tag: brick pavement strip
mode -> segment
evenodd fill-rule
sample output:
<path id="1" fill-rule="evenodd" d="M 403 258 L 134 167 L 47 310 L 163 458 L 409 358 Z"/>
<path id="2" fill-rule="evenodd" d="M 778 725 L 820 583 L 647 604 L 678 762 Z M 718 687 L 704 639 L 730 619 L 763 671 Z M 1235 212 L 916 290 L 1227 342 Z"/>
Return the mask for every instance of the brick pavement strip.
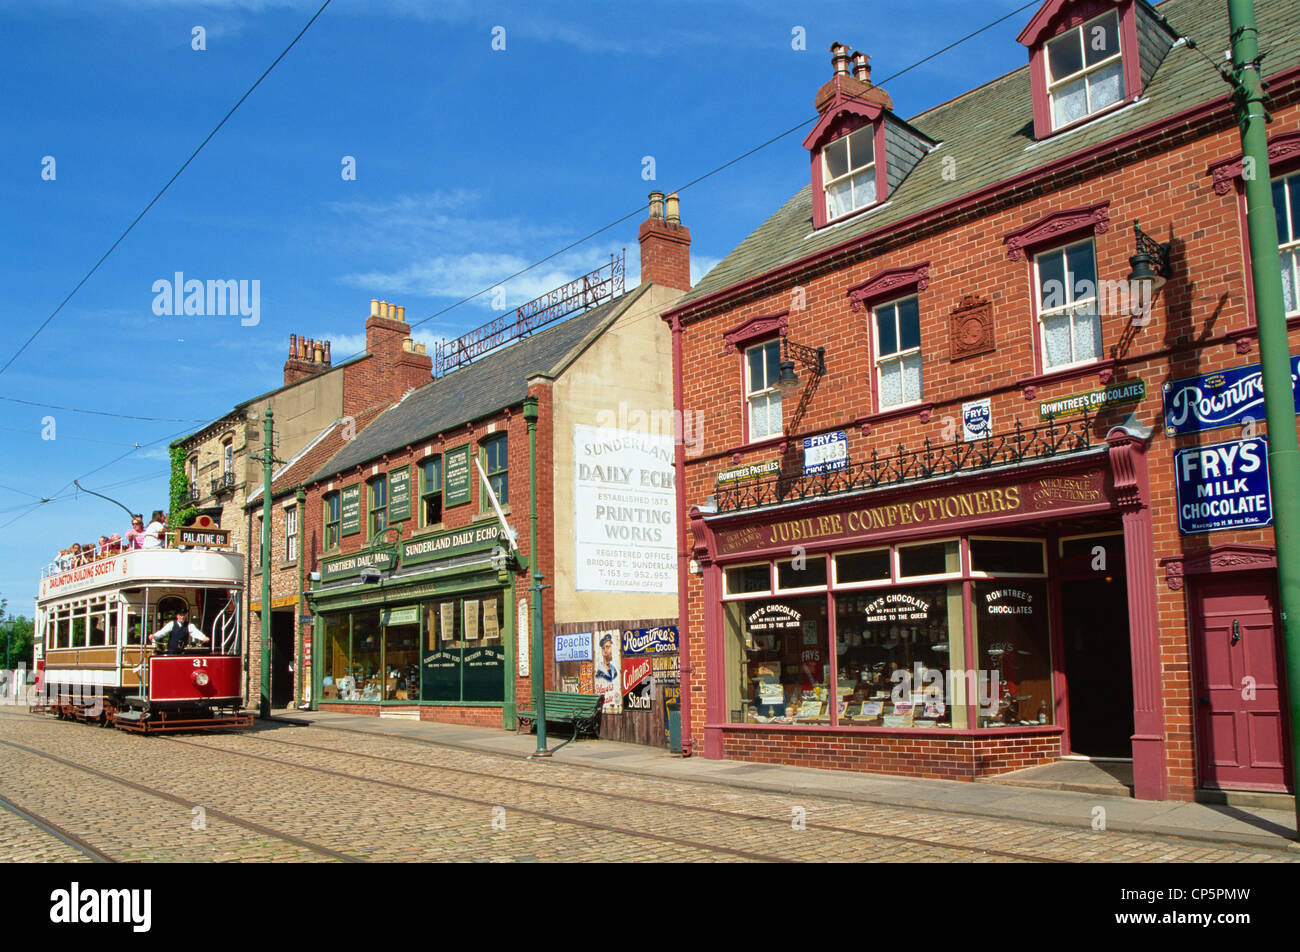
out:
<path id="1" fill-rule="evenodd" d="M 363 737 L 320 729 L 264 728 L 238 733 L 149 738 L 0 711 L 0 738 L 23 744 L 353 856 L 383 861 L 733 861 L 755 855 L 791 860 L 845 861 L 1006 861 L 1021 856 L 1059 861 L 1239 862 L 1296 860 L 1291 856 L 1149 835 L 1091 831 L 742 789 L 602 771 L 580 765 L 526 760 L 373 735 Z M 207 831 L 192 831 L 188 810 L 0 744 L 0 792 L 116 857 L 134 860 L 318 861 L 321 856 L 208 816 Z M 0 859 L 61 859 L 70 848 L 43 833 L 53 846 L 27 835 L 5 837 Z M 10 814 L 0 832 L 31 825 Z M 493 806 L 503 807 L 504 829 L 493 828 Z M 795 808 L 802 809 L 807 828 L 794 828 Z"/>

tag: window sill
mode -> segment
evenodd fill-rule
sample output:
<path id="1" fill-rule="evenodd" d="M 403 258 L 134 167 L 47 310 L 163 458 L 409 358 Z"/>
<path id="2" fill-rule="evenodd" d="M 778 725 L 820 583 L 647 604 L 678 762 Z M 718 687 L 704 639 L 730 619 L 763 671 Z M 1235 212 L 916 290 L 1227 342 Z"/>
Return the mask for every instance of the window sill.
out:
<path id="1" fill-rule="evenodd" d="M 477 523 L 490 521 L 496 518 L 495 510 L 489 509 L 480 513 L 473 517 L 472 522 Z M 501 511 L 504 516 L 508 516 L 512 513 L 509 504 L 501 506 Z"/>
<path id="2" fill-rule="evenodd" d="M 872 427 L 879 424 L 902 418 L 915 413 L 922 423 L 928 423 L 935 403 L 928 401 L 921 401 L 889 408 L 876 413 L 864 415 L 855 419 L 855 423 L 863 430 L 864 435 L 869 435 Z"/>
<path id="3" fill-rule="evenodd" d="M 1048 144 L 1056 141 L 1065 136 L 1081 130 L 1096 122 L 1101 122 L 1129 109 L 1136 108 L 1148 102 L 1148 98 L 1141 98 L 1136 100 L 1125 99 L 1058 128 L 1054 128 L 1047 136 L 1032 143 L 1025 147 L 1025 151 L 1031 151 Z"/>
<path id="4" fill-rule="evenodd" d="M 1061 382 L 1077 379 L 1096 374 L 1101 385 L 1109 384 L 1114 376 L 1114 372 L 1118 362 L 1115 357 L 1071 366 L 1018 380 L 1015 385 L 1021 388 L 1027 401 L 1037 398 L 1038 388 Z"/>

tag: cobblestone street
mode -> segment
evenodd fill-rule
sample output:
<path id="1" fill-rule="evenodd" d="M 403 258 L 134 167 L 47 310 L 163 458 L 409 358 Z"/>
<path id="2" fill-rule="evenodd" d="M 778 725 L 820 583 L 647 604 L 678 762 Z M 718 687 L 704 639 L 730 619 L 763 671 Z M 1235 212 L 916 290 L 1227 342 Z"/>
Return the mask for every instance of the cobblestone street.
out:
<path id="1" fill-rule="evenodd" d="M 1283 852 L 1216 845 L 1171 837 L 1085 830 L 849 802 L 623 774 L 594 768 L 467 751 L 400 737 L 368 736 L 321 727 L 260 726 L 244 733 L 143 737 L 6 710 L 0 713 L 0 860 L 23 862 L 88 861 L 94 855 L 114 861 L 646 861 L 1285 862 L 1296 858 Z"/>

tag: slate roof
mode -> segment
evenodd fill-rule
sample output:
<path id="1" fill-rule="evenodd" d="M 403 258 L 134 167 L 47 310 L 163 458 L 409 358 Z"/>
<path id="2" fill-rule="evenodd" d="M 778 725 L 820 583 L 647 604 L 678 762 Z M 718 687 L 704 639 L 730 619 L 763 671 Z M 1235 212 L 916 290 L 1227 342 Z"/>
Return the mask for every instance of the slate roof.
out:
<path id="1" fill-rule="evenodd" d="M 556 369 L 584 341 L 618 316 L 650 287 L 646 283 L 618 298 L 547 327 L 414 390 L 384 412 L 323 465 L 305 482 L 316 482 L 376 458 L 389 451 L 401 449 L 521 402 L 528 394 L 527 377 Z"/>
<path id="2" fill-rule="evenodd" d="M 1180 44 L 1171 50 L 1142 92 L 1141 100 L 1092 123 L 1038 142 L 1033 139 L 1033 104 L 1028 65 L 907 120 L 941 146 L 926 155 L 880 207 L 813 233 L 811 184 L 806 185 L 728 255 L 674 306 L 675 311 L 708 295 L 857 238 L 878 229 L 1122 135 L 1199 104 L 1218 98 L 1226 103 L 1229 87 L 1201 53 Z M 1300 63 L 1300 3 L 1295 0 L 1264 0 L 1255 6 L 1266 77 Z M 1155 8 L 1176 30 L 1193 38 L 1205 54 L 1216 60 L 1229 43 L 1229 25 L 1224 0 L 1168 0 Z M 945 156 L 956 160 L 956 175 L 946 180 L 941 173 Z"/>

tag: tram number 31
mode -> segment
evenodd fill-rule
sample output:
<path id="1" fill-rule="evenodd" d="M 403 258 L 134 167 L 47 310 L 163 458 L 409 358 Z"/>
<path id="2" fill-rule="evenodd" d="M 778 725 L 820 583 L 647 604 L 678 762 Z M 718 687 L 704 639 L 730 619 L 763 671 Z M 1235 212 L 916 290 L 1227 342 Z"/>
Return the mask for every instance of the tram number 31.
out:
<path id="1" fill-rule="evenodd" d="M 208 667 L 208 659 L 204 658 L 193 658 L 193 668 Z"/>

